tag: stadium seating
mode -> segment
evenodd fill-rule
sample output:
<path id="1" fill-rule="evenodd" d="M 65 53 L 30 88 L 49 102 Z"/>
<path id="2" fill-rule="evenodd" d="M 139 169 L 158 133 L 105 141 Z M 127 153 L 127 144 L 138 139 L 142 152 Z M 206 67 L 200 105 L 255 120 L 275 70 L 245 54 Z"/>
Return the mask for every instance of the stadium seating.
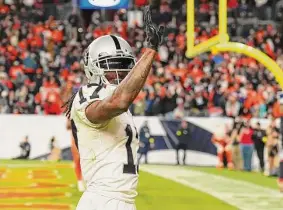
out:
<path id="1" fill-rule="evenodd" d="M 43 4 L 35 0 L 33 5 L 28 5 L 24 0 L 17 4 L 6 4 L 0 3 L 0 104 L 0 113 L 29 114 L 49 114 L 58 115 L 62 113 L 61 105 L 81 84 L 86 83 L 80 63 L 83 51 L 89 42 L 100 35 L 112 33 L 117 34 L 127 39 L 132 45 L 138 58 L 143 50 L 144 31 L 136 16 L 136 23 L 128 29 L 127 14 L 122 10 L 116 12 L 113 17 L 113 21 L 97 26 L 102 18 L 99 13 L 95 12 L 87 29 L 83 30 L 79 14 L 75 11 L 71 12 L 67 18 L 60 13 L 47 16 L 48 12 L 42 13 Z M 152 73 L 149 77 L 145 87 L 133 104 L 132 110 L 135 115 L 163 115 L 169 119 L 187 116 L 236 116 L 240 115 L 246 118 L 256 117 L 265 118 L 272 114 L 278 117 L 276 97 L 276 92 L 279 88 L 272 75 L 254 60 L 237 54 L 229 53 L 216 55 L 204 54 L 193 59 L 186 59 L 185 54 L 186 47 L 185 6 L 180 0 L 163 1 L 160 10 L 153 17 L 160 23 L 167 23 L 168 38 L 160 49 Z M 261 49 L 283 67 L 282 36 L 278 21 L 282 21 L 281 0 L 277 4 L 266 3 L 264 13 L 262 7 L 251 0 L 244 3 L 231 0 L 228 2 L 229 12 L 229 32 L 233 39 Z M 217 33 L 217 1 L 202 0 L 197 7 L 197 17 L 199 21 L 196 30 L 197 42 L 202 42 Z M 146 1 L 137 1 L 132 9 L 136 11 L 141 10 Z"/>

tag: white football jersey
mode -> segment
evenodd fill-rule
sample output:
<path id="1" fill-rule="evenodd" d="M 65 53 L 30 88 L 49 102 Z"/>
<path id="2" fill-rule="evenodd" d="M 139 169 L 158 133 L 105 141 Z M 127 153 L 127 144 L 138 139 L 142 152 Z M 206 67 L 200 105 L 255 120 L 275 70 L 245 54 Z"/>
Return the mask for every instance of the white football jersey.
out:
<path id="1" fill-rule="evenodd" d="M 86 116 L 85 111 L 88 105 L 97 100 L 101 100 L 111 95 L 116 87 L 109 85 L 105 86 L 101 86 L 94 84 L 90 84 L 80 88 L 73 101 L 71 113 L 72 125 L 72 129 L 74 137 L 78 143 L 78 147 L 80 155 L 80 159 L 83 177 L 87 185 L 87 191 L 95 192 L 101 195 L 129 202 L 134 202 L 134 199 L 137 195 L 136 189 L 138 180 L 137 151 L 139 146 L 137 130 L 134 125 L 133 118 L 129 111 L 122 114 L 102 124 L 94 124 L 89 121 Z"/>

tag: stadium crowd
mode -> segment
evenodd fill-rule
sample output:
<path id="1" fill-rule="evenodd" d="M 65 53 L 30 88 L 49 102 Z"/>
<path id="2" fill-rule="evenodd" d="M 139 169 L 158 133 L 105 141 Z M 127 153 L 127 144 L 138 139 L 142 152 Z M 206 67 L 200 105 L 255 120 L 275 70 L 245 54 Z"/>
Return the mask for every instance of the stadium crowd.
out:
<path id="1" fill-rule="evenodd" d="M 9 1 L 0 0 L 0 113 L 29 114 L 62 114 L 61 106 L 65 100 L 85 82 L 81 61 L 83 51 L 92 40 L 101 35 L 112 33 L 127 39 L 132 45 L 138 58 L 141 54 L 143 48 L 144 33 L 141 20 L 134 16 L 135 22 L 129 27 L 127 20 L 128 12 L 121 10 L 117 11 L 114 15 L 113 21 L 101 24 L 102 16 L 98 11 L 93 13 L 91 22 L 87 28 L 83 29 L 78 11 L 74 9 L 66 20 L 57 19 L 53 16 L 45 17 L 42 0 L 31 0 Z M 169 119 L 187 116 L 230 116 L 234 117 L 240 115 L 245 118 L 258 117 L 264 118 L 271 114 L 278 116 L 278 103 L 276 99 L 276 92 L 279 88 L 272 74 L 256 61 L 247 57 L 232 53 L 227 53 L 215 55 L 209 53 L 190 59 L 185 58 L 186 44 L 186 7 L 182 0 L 162 0 L 160 11 L 156 11 L 154 17 L 157 22 L 167 25 L 168 38 L 160 48 L 152 71 L 143 90 L 135 100 L 132 110 L 135 115 L 163 115 Z M 281 20 L 282 12 L 279 6 L 275 8 L 271 1 L 266 1 L 265 5 L 258 4 L 256 0 L 245 1 L 229 0 L 229 31 L 233 38 L 242 37 L 240 41 L 262 50 L 272 58 L 283 68 L 282 34 L 275 24 L 254 25 L 255 29 L 242 24 L 242 19 L 249 20 L 253 19 L 270 20 L 275 13 L 274 20 Z M 196 27 L 196 43 L 200 43 L 217 34 L 217 1 L 202 0 L 197 10 L 197 16 L 200 20 Z M 147 0 L 136 0 L 132 11 L 139 11 Z M 262 7 L 269 8 L 263 13 L 256 13 Z M 272 14 L 273 9 L 277 12 Z M 254 7 L 254 11 L 249 10 Z"/>

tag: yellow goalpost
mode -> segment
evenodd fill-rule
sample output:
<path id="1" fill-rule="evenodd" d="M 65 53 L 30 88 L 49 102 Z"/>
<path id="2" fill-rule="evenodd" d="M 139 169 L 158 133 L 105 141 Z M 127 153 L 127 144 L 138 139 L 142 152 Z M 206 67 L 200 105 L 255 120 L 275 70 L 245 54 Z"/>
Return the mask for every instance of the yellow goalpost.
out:
<path id="1" fill-rule="evenodd" d="M 202 43 L 195 45 L 195 39 L 194 35 L 195 27 L 195 0 L 187 0 L 187 49 L 186 56 L 190 58 L 194 57 L 202 53 L 210 51 L 215 54 L 222 52 L 233 52 L 243 54 L 253 58 L 266 67 L 275 77 L 277 81 L 283 90 L 283 71 L 276 62 L 263 52 L 259 50 L 241 43 L 233 42 L 229 42 L 229 36 L 227 32 L 227 0 L 219 0 L 219 34 L 209 39 Z"/>

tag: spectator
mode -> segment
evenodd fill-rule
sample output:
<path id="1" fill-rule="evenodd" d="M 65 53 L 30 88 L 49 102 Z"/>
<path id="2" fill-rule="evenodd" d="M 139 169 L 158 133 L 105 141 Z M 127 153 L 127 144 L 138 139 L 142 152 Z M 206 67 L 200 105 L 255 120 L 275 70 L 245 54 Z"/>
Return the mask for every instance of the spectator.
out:
<path id="1" fill-rule="evenodd" d="M 173 113 L 174 119 L 178 119 L 180 120 L 184 118 L 185 116 L 185 111 L 184 106 L 183 99 L 180 98 L 179 102 L 177 99 L 177 104 L 178 104 L 176 108 L 174 109 Z"/>
<path id="2" fill-rule="evenodd" d="M 30 154 L 31 150 L 31 146 L 29 142 L 28 136 L 25 136 L 24 140 L 21 142 L 19 146 L 21 150 L 21 152 L 20 156 L 19 156 L 13 159 L 29 159 Z"/>
<path id="3" fill-rule="evenodd" d="M 47 159 L 51 161 L 57 161 L 61 159 L 61 149 L 58 147 L 55 137 L 52 137 L 50 141 L 50 154 Z"/>
<path id="4" fill-rule="evenodd" d="M 98 11 L 94 12 L 90 24 L 83 30 L 76 8 L 64 21 L 54 16 L 46 17 L 50 13 L 56 15 L 54 11 L 44 11 L 45 6 L 43 2 L 31 0 L 19 1 L 12 1 L 8 4 L 0 0 L 0 100 L 0 112 L 5 113 L 30 114 L 61 114 L 61 102 L 56 95 L 64 95 L 64 87 L 68 84 L 75 84 L 75 89 L 85 82 L 80 64 L 82 53 L 85 48 L 91 41 L 99 36 L 111 33 L 119 35 L 130 41 L 138 58 L 144 47 L 144 33 L 140 15 L 130 21 L 130 28 L 127 27 L 126 15 L 123 10 L 118 10 L 113 16 L 113 20 L 101 25 L 101 15 Z M 278 88 L 274 78 L 263 66 L 253 59 L 233 53 L 223 53 L 216 55 L 205 53 L 192 59 L 187 59 L 185 55 L 186 47 L 186 8 L 185 1 L 175 0 L 162 1 L 160 8 L 155 11 L 153 15 L 159 22 L 168 23 L 168 38 L 160 48 L 151 74 L 146 83 L 146 89 L 135 102 L 134 115 L 162 115 L 169 119 L 190 115 L 199 116 L 226 116 L 233 117 L 239 114 L 247 119 L 254 117 L 266 118 L 268 113 L 272 112 L 277 116 L 278 104 L 274 99 Z M 281 65 L 282 61 L 282 35 L 274 24 L 264 25 L 249 23 L 252 18 L 270 19 L 271 1 L 244 1 L 228 0 L 228 7 L 231 23 L 229 27 L 231 38 L 259 49 L 266 53 Z M 218 29 L 210 23 L 214 23 L 217 15 L 217 1 L 202 0 L 196 11 L 199 21 L 195 29 L 196 44 L 204 41 L 219 33 Z M 139 12 L 146 1 L 136 1 L 134 13 Z M 281 6 L 278 2 L 278 7 L 273 9 L 280 20 Z M 258 13 L 254 10 L 255 6 L 265 11 Z M 55 93 L 56 100 L 46 98 Z"/>
<path id="5" fill-rule="evenodd" d="M 150 142 L 150 136 L 151 138 L 150 131 L 148 125 L 148 121 L 145 121 L 143 125 L 140 130 L 139 134 L 140 144 L 139 151 L 138 151 L 140 154 L 138 160 L 138 162 L 139 164 L 141 159 L 144 155 L 145 160 L 145 164 L 149 163 L 148 162 L 148 158 L 147 156 L 148 152 L 152 146 Z"/>
<path id="6" fill-rule="evenodd" d="M 266 134 L 261 128 L 261 124 L 258 122 L 253 130 L 252 141 L 253 139 L 254 145 L 256 150 L 260 165 L 261 172 L 264 172 L 264 146 L 265 148 L 264 138 L 266 135 Z"/>
<path id="7" fill-rule="evenodd" d="M 186 153 L 189 142 L 191 138 L 191 133 L 190 129 L 186 120 L 182 120 L 180 125 L 176 133 L 176 134 L 178 137 L 179 141 L 177 146 L 176 147 L 176 157 L 178 166 L 180 164 L 179 157 L 179 151 L 182 150 L 184 151 L 183 157 L 182 162 L 183 160 L 183 165 L 187 164 L 186 163 Z"/>
<path id="8" fill-rule="evenodd" d="M 68 19 L 70 26 L 71 24 L 71 29 L 70 33 L 71 31 L 70 38 L 73 40 L 77 40 L 78 38 L 78 30 L 77 30 L 79 26 L 79 17 L 75 8 L 74 8 L 71 15 L 70 15 Z"/>
<path id="9" fill-rule="evenodd" d="M 278 165 L 278 161 L 279 145 L 279 134 L 280 134 L 279 130 L 276 126 L 276 121 L 274 118 L 271 122 L 271 123 L 267 129 L 266 134 L 267 132 L 267 142 L 266 142 L 268 161 L 268 169 L 267 174 L 271 176 L 274 175 L 276 175 L 276 169 Z"/>
<path id="10" fill-rule="evenodd" d="M 239 114 L 241 106 L 239 101 L 237 101 L 237 95 L 236 93 L 232 93 L 229 97 L 225 107 L 225 111 L 227 116 L 230 117 L 235 117 L 239 116 Z"/>
<path id="11" fill-rule="evenodd" d="M 208 101 L 206 97 L 204 96 L 202 91 L 196 91 L 195 94 L 195 96 L 192 101 L 192 108 L 193 108 L 195 113 L 197 114 L 195 115 L 202 116 L 206 116 L 206 108 L 208 104 Z"/>
<path id="12" fill-rule="evenodd" d="M 239 137 L 240 131 L 243 125 L 243 124 L 238 117 L 234 121 L 232 130 L 230 134 L 230 138 L 232 143 L 232 156 L 234 167 L 234 168 L 238 170 L 242 169 L 242 159 L 240 147 Z"/>
<path id="13" fill-rule="evenodd" d="M 177 94 L 173 92 L 169 91 L 168 90 L 164 99 L 163 98 L 164 107 L 164 111 L 166 119 L 170 120 L 174 119 L 174 115 L 173 110 L 175 109 L 176 105 Z"/>
<path id="14" fill-rule="evenodd" d="M 246 171 L 251 171 L 252 169 L 252 157 L 254 148 L 254 144 L 252 139 L 253 131 L 251 127 L 250 126 L 249 121 L 246 121 L 241 129 L 239 137 L 240 141 L 240 147 L 244 165 L 243 169 Z"/>

